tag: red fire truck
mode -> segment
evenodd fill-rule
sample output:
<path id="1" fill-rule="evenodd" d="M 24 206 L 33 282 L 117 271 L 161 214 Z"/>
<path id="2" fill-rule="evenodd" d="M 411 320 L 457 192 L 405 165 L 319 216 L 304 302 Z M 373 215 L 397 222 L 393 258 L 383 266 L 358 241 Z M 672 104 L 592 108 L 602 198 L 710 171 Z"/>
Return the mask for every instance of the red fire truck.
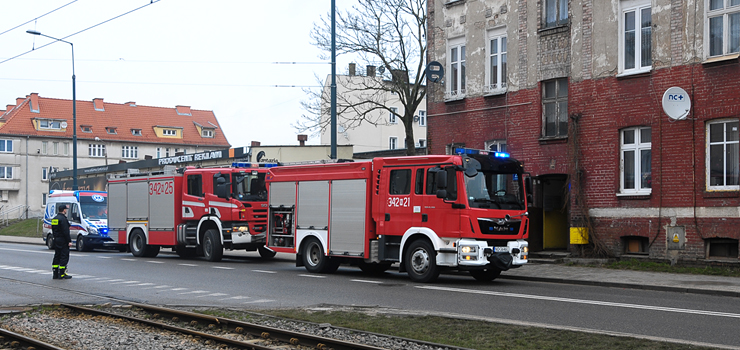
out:
<path id="1" fill-rule="evenodd" d="M 224 249 L 245 249 L 249 251 L 258 250 L 262 258 L 274 257 L 275 252 L 265 247 L 265 239 L 267 220 L 267 194 L 264 180 L 270 165 L 256 168 L 257 164 L 235 163 L 232 167 L 168 169 L 152 173 L 112 175 L 108 178 L 109 235 L 120 244 L 127 244 L 133 255 L 139 257 L 155 257 L 162 247 L 171 248 L 181 257 L 191 257 L 202 254 L 208 261 L 221 261 Z"/>
<path id="2" fill-rule="evenodd" d="M 342 262 L 357 265 L 365 272 L 377 273 L 387 270 L 394 263 L 399 263 L 400 272 L 407 272 L 412 280 L 420 282 L 433 282 L 444 269 L 467 270 L 476 280 L 491 281 L 503 271 L 526 264 L 528 255 L 527 187 L 531 187 L 527 178 L 525 182 L 522 164 L 504 153 L 461 150 L 473 154 L 378 158 L 365 162 L 289 166 L 272 168 L 267 178 L 269 192 L 268 247 L 277 252 L 296 253 L 296 266 L 304 266 L 310 272 L 329 273 L 335 271 Z"/>

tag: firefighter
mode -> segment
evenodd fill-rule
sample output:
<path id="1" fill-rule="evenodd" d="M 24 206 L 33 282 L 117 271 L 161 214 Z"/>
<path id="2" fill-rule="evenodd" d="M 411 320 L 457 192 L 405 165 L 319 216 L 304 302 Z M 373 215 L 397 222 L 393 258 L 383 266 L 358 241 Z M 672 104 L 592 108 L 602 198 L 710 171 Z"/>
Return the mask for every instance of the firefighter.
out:
<path id="1" fill-rule="evenodd" d="M 58 213 L 51 221 L 55 253 L 52 264 L 53 272 L 53 279 L 70 279 L 73 277 L 66 273 L 67 264 L 69 260 L 69 248 L 71 247 L 70 226 L 66 216 L 68 207 L 64 203 L 58 207 Z"/>

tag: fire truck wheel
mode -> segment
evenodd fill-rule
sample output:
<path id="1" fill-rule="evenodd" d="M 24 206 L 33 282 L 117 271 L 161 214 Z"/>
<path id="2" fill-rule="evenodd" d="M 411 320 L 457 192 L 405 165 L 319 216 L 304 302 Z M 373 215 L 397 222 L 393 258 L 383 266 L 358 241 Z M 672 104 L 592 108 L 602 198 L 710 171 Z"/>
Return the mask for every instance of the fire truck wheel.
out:
<path id="1" fill-rule="evenodd" d="M 51 233 L 47 235 L 46 239 L 46 243 L 47 247 L 49 250 L 53 250 L 54 249 L 54 245 L 53 236 Z"/>
<path id="2" fill-rule="evenodd" d="M 368 263 L 364 261 L 361 261 L 358 266 L 364 273 L 369 274 L 378 275 L 383 273 L 391 267 L 392 263 L 385 262 L 383 263 Z"/>
<path id="3" fill-rule="evenodd" d="M 406 253 L 404 261 L 407 272 L 412 281 L 424 283 L 433 281 L 440 275 L 440 269 L 436 262 L 436 252 L 431 243 L 424 239 L 420 239 L 411 243 Z"/>
<path id="4" fill-rule="evenodd" d="M 223 256 L 223 249 L 218 230 L 214 229 L 210 229 L 205 232 L 203 243 L 203 252 L 205 257 L 208 261 L 215 262 L 221 261 Z"/>
<path id="5" fill-rule="evenodd" d="M 500 276 L 501 270 L 494 268 L 488 268 L 484 270 L 471 270 L 470 273 L 473 278 L 478 281 L 485 282 L 491 281 Z"/>
<path id="6" fill-rule="evenodd" d="M 275 257 L 276 253 L 277 252 L 269 250 L 264 247 L 259 247 L 258 250 L 260 257 L 264 259 L 270 259 L 274 257 Z"/>
<path id="7" fill-rule="evenodd" d="M 131 252 L 133 256 L 138 257 L 144 257 L 146 252 L 147 247 L 146 243 L 146 239 L 143 232 L 139 229 L 135 229 L 132 234 L 129 240 L 129 247 Z"/>
<path id="8" fill-rule="evenodd" d="M 309 237 L 303 246 L 302 258 L 304 265 L 307 271 L 314 273 L 330 273 L 336 271 L 339 266 L 336 262 L 331 261 L 329 257 L 325 256 L 323 248 L 319 240 L 314 237 Z"/>

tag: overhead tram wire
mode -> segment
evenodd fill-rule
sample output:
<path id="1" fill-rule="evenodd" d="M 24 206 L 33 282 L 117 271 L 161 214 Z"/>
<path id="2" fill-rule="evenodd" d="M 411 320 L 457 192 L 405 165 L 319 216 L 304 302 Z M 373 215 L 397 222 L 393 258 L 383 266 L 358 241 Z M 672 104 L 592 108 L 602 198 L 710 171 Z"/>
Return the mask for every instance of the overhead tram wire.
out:
<path id="1" fill-rule="evenodd" d="M 304 85 L 282 84 L 263 84 L 255 85 L 233 84 L 220 84 L 198 83 L 168 83 L 146 82 L 126 82 L 104 81 L 79 81 L 88 84 L 126 84 L 149 85 L 162 85 L 185 86 L 201 86 L 224 87 L 251 87 L 262 88 L 266 87 L 285 88 L 320 88 L 320 85 Z M 36 79 L 14 78 L 0 78 L 0 81 L 31 81 L 54 82 L 68 82 L 65 80 Z"/>
<path id="2" fill-rule="evenodd" d="M 76 32 L 59 39 L 63 40 L 81 33 L 101 25 L 134 12 L 151 5 L 159 2 L 162 0 L 151 0 L 151 2 L 119 15 Z M 53 41 L 46 44 L 30 50 L 2 61 L 0 61 L 0 64 L 4 63 L 29 53 L 47 46 L 59 42 L 58 41 Z"/>
<path id="3" fill-rule="evenodd" d="M 78 1 L 79 0 L 74 0 L 70 2 L 55 9 L 40 16 L 34 18 L 26 22 L 20 24 L 14 27 L 0 33 L 0 35 L 2 35 L 20 27 L 24 25 L 34 21 L 45 16 L 63 8 L 73 3 Z"/>

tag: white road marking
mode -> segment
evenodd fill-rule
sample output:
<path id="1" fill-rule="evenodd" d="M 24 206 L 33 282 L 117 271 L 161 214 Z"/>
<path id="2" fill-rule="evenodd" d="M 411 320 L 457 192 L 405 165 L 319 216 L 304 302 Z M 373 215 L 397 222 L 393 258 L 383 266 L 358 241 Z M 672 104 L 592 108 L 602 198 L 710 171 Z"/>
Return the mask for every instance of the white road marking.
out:
<path id="1" fill-rule="evenodd" d="M 139 284 L 135 285 L 137 286 L 145 286 L 154 285 L 154 283 L 141 283 Z"/>
<path id="2" fill-rule="evenodd" d="M 613 302 L 589 300 L 533 295 L 524 294 L 474 290 L 447 287 L 433 286 L 416 286 L 416 288 L 434 290 L 462 293 L 487 295 L 516 298 L 540 300 L 562 302 L 578 304 L 606 306 L 634 309 L 658 311 L 699 315 L 735 318 L 740 318 L 740 314 L 721 312 L 677 308 L 656 306 Z"/>
<path id="3" fill-rule="evenodd" d="M 214 266 L 212 267 L 215 269 L 219 269 L 232 270 L 235 268 L 230 267 Z"/>
<path id="4" fill-rule="evenodd" d="M 307 274 L 299 274 L 300 277 L 304 277 L 317 278 L 326 278 L 326 276 L 317 275 Z"/>
<path id="5" fill-rule="evenodd" d="M 187 288 L 174 288 L 170 290 L 175 291 L 187 290 Z"/>
<path id="6" fill-rule="evenodd" d="M 183 293 L 178 293 L 179 295 L 194 294 L 199 294 L 210 293 L 209 291 L 205 291 L 200 290 L 196 291 L 192 291 Z"/>
<path id="7" fill-rule="evenodd" d="M 197 298 L 206 297 L 216 297 L 225 296 L 229 294 L 221 293 L 210 293 L 212 294 L 202 295 L 197 296 Z"/>
<path id="8" fill-rule="evenodd" d="M 143 288 L 146 289 L 155 289 L 168 288 L 172 286 L 165 285 L 161 285 L 161 286 L 152 287 L 148 288 Z"/>
<path id="9" fill-rule="evenodd" d="M 97 258 L 104 259 L 109 259 L 112 257 L 104 256 L 97 256 Z"/>
<path id="10" fill-rule="evenodd" d="M 110 279 L 108 280 L 104 279 L 96 282 L 114 282 L 123 281 L 123 279 Z"/>
<path id="11" fill-rule="evenodd" d="M 159 261 L 145 261 L 148 263 L 162 264 L 165 262 Z"/>
<path id="12" fill-rule="evenodd" d="M 377 284 L 381 284 L 384 283 L 380 281 L 362 280 L 356 279 L 352 279 L 351 281 L 355 282 L 366 283 Z"/>
<path id="13" fill-rule="evenodd" d="M 260 299 L 259 300 L 244 302 L 243 304 L 263 303 L 269 302 L 273 302 L 275 300 L 265 299 Z"/>
<path id="14" fill-rule="evenodd" d="M 101 277 L 95 277 L 97 278 L 93 278 L 88 281 L 91 281 L 105 279 L 107 278 Z"/>
<path id="15" fill-rule="evenodd" d="M 177 265 L 183 266 L 196 267 L 199 265 L 193 264 L 181 263 Z"/>
<path id="16" fill-rule="evenodd" d="M 121 258 L 121 260 L 126 261 L 135 261 L 138 259 L 125 258 Z"/>
<path id="17" fill-rule="evenodd" d="M 41 251 L 25 250 L 21 249 L 5 248 L 0 248 L 0 250 L 15 251 L 20 252 L 37 253 L 44 254 L 48 254 L 52 255 L 55 253 L 52 251 Z"/>
<path id="18" fill-rule="evenodd" d="M 220 300 L 226 300 L 235 299 L 240 300 L 247 299 L 251 299 L 251 297 L 243 296 L 233 296 L 235 297 L 231 297 L 222 299 Z"/>
<path id="19" fill-rule="evenodd" d="M 124 281 L 122 282 L 109 283 L 112 285 L 115 284 L 127 284 L 140 283 L 140 281 Z"/>
<path id="20" fill-rule="evenodd" d="M 273 274 L 278 273 L 274 271 L 260 270 L 252 270 L 253 272 L 264 273 Z"/>
<path id="21" fill-rule="evenodd" d="M 87 275 L 79 275 L 75 274 L 74 277 L 75 278 L 86 278 L 93 277 L 95 276 Z"/>

